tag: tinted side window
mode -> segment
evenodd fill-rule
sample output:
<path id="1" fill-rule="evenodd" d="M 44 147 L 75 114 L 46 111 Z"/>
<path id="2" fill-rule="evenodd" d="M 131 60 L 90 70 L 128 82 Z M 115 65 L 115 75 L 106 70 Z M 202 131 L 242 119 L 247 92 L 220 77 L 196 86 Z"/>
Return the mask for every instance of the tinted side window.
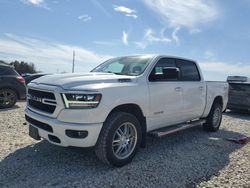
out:
<path id="1" fill-rule="evenodd" d="M 175 60 L 176 59 L 168 58 L 161 58 L 156 64 L 151 73 L 150 72 L 149 80 L 162 81 L 171 81 L 169 80 L 173 81 L 177 79 L 166 79 L 166 77 L 164 75 L 164 69 L 167 68 L 172 67 L 176 67 Z"/>
<path id="2" fill-rule="evenodd" d="M 13 68 L 5 67 L 0 67 L 0 75 L 18 75 L 18 74 Z"/>
<path id="3" fill-rule="evenodd" d="M 176 62 L 177 66 L 180 70 L 181 76 L 181 80 L 184 81 L 200 81 L 200 77 L 199 72 L 195 63 L 194 62 L 185 60 L 177 59 Z"/>
<path id="4" fill-rule="evenodd" d="M 155 74 L 163 74 L 163 69 L 166 67 L 176 67 L 175 62 L 175 60 L 173 59 L 167 58 L 163 58 L 159 60 L 155 66 L 153 71 L 154 71 Z"/>
<path id="5" fill-rule="evenodd" d="M 6 75 L 18 75 L 18 73 L 13 69 L 11 68 L 7 70 Z"/>

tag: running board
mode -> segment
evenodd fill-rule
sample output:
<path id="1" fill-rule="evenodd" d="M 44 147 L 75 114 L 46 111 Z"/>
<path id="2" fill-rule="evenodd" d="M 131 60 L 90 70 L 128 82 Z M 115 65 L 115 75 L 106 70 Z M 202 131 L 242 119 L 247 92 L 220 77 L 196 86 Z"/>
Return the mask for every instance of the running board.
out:
<path id="1" fill-rule="evenodd" d="M 154 137 L 162 137 L 179 131 L 189 128 L 204 124 L 207 121 L 205 120 L 195 120 L 197 121 L 193 121 L 189 123 L 179 124 L 175 125 L 162 128 L 155 130 L 152 131 L 148 133 L 150 135 Z"/>

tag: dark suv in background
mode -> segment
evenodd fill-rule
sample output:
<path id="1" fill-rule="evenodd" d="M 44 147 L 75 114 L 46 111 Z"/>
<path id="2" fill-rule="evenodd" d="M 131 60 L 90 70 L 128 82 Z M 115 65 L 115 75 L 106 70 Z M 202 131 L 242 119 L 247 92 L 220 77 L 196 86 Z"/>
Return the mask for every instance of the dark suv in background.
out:
<path id="1" fill-rule="evenodd" d="M 228 76 L 227 81 L 229 84 L 229 93 L 228 98 L 227 109 L 238 111 L 246 111 L 250 112 L 250 78 L 242 76 Z"/>
<path id="2" fill-rule="evenodd" d="M 4 63 L 0 63 L 0 108 L 9 108 L 14 106 L 17 100 L 24 99 L 25 99 L 26 95 L 26 91 L 25 80 L 15 71 L 14 67 L 8 65 Z"/>

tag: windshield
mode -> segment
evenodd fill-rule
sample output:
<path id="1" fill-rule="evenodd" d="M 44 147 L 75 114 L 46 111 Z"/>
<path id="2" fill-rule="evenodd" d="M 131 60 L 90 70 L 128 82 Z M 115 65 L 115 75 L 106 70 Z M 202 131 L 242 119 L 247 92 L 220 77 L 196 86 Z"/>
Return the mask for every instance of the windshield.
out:
<path id="1" fill-rule="evenodd" d="M 143 73 L 149 63 L 149 62 L 152 57 L 146 56 L 133 56 L 129 57 L 124 57 L 114 58 L 107 61 L 97 67 L 90 72 L 99 72 L 112 73 L 122 75 L 137 76 Z"/>

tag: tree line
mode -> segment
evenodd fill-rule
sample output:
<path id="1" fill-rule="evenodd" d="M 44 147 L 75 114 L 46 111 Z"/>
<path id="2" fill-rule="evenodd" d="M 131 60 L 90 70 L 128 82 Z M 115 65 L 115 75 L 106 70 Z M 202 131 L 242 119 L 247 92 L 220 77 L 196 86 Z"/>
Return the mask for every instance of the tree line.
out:
<path id="1" fill-rule="evenodd" d="M 16 60 L 12 62 L 8 63 L 7 63 L 4 61 L 0 60 L 0 63 L 9 65 L 14 66 L 15 70 L 20 74 L 24 74 L 29 73 L 31 74 L 36 73 L 38 72 L 34 64 L 33 63 L 23 62 L 25 61 L 20 61 L 20 62 Z"/>

